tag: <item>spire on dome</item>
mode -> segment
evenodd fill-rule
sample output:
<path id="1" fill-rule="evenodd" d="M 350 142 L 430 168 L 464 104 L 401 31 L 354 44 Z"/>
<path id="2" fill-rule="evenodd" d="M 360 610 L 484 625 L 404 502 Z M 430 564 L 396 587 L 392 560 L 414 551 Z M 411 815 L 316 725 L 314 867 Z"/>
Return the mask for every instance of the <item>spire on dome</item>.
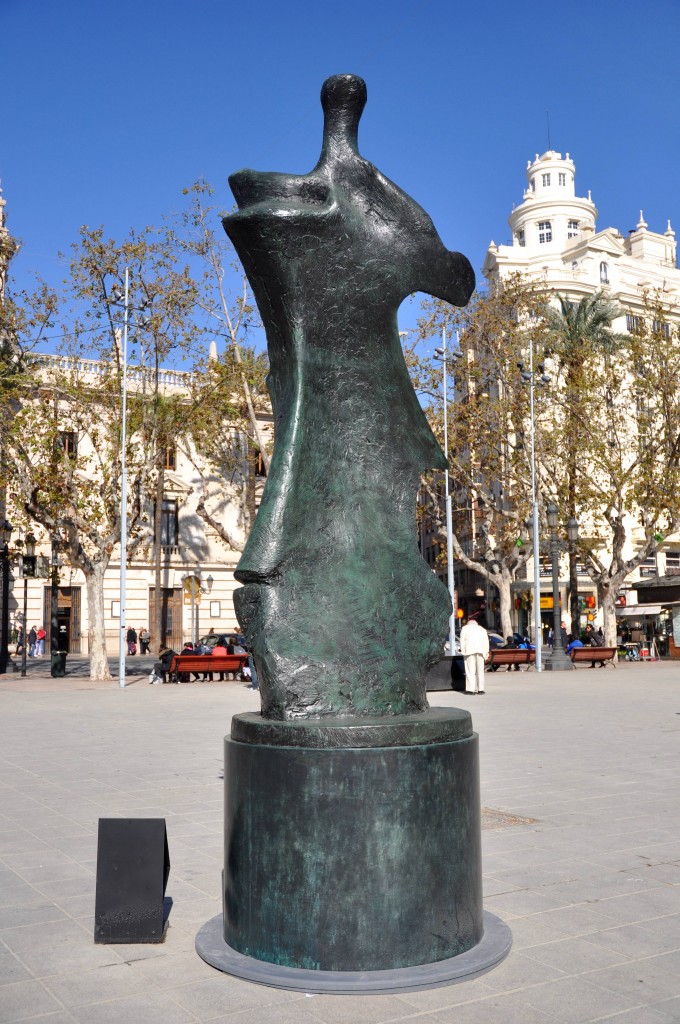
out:
<path id="1" fill-rule="evenodd" d="M 647 222 L 644 219 L 643 212 L 644 211 L 640 210 L 640 218 L 636 226 L 637 229 L 647 228 L 648 226 Z"/>
<path id="2" fill-rule="evenodd" d="M 671 223 L 669 218 L 667 222 L 667 227 L 664 235 L 675 238 L 675 233 L 671 226 Z"/>

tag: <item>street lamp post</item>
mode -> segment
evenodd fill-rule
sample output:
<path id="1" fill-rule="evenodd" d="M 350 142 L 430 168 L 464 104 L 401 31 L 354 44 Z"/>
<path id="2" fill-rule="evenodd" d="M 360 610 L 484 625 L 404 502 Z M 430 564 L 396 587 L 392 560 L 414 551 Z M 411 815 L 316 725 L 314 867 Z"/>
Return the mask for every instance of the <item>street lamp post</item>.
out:
<path id="1" fill-rule="evenodd" d="M 0 533 L 2 540 L 2 614 L 0 630 L 0 674 L 6 674 L 9 658 L 8 646 L 9 638 L 9 584 L 10 574 L 9 551 L 9 540 L 14 526 L 6 519 L 0 526 Z"/>
<path id="2" fill-rule="evenodd" d="M 451 599 L 452 609 L 449 621 L 450 655 L 455 655 L 456 623 L 456 612 L 454 566 L 452 534 L 452 507 L 449 480 L 448 413 L 448 391 L 447 366 L 449 357 L 454 360 L 461 358 L 461 353 L 457 351 L 448 352 L 446 327 L 442 328 L 442 348 L 435 348 L 435 355 L 442 361 L 443 369 L 443 405 L 444 427 L 444 452 L 446 460 L 445 477 L 445 502 L 447 546 L 447 582 Z M 452 383 L 455 386 L 452 364 Z"/>
<path id="3" fill-rule="evenodd" d="M 195 644 L 197 645 L 200 640 L 199 618 L 200 614 L 200 595 L 206 594 L 210 594 L 215 579 L 209 573 L 205 581 L 205 585 L 202 585 L 200 569 L 197 568 L 198 595 L 198 602 L 196 608 L 196 631 Z"/>
<path id="4" fill-rule="evenodd" d="M 540 599 L 540 558 L 539 515 L 536 480 L 535 437 L 535 387 L 549 385 L 550 379 L 545 372 L 545 364 L 539 364 L 540 376 L 537 383 L 533 360 L 533 338 L 530 338 L 529 353 L 529 371 L 525 370 L 522 362 L 517 364 L 521 374 L 522 382 L 530 387 L 530 456 L 532 519 L 532 537 L 534 572 L 534 627 L 535 665 L 538 672 L 542 672 L 542 633 Z"/>
<path id="5" fill-rule="evenodd" d="M 576 546 L 578 539 L 578 522 L 572 515 L 566 525 L 570 553 L 569 566 L 570 577 L 569 581 L 571 624 L 571 628 L 574 639 L 578 638 L 580 631 L 580 616 L 578 592 L 578 573 L 576 556 Z"/>
<path id="6" fill-rule="evenodd" d="M 129 308 L 129 269 L 125 267 L 124 294 L 117 285 L 111 292 L 114 303 L 123 305 L 122 373 L 121 451 L 120 539 L 120 541 L 119 615 L 119 687 L 125 688 L 125 678 L 127 646 L 126 635 L 126 574 L 127 552 L 127 463 L 126 459 L 127 435 L 127 375 Z"/>
<path id="7" fill-rule="evenodd" d="M 32 532 L 28 532 L 25 540 L 26 548 L 25 554 L 20 551 L 21 575 L 23 579 L 23 636 L 24 640 L 22 648 L 21 671 L 21 676 L 26 678 L 27 638 L 27 613 L 28 577 L 35 578 L 36 566 L 35 550 L 36 546 L 36 539 Z M 19 539 L 16 543 L 18 549 L 23 549 L 23 542 Z"/>
<path id="8" fill-rule="evenodd" d="M 51 573 L 50 602 L 50 649 L 52 673 L 58 670 L 59 660 L 59 629 L 58 610 L 59 588 L 59 572 L 60 560 L 59 556 L 60 542 L 59 533 L 54 533 L 51 538 Z"/>
<path id="9" fill-rule="evenodd" d="M 181 579 L 183 586 L 183 597 L 189 596 L 190 600 L 190 639 L 193 644 L 198 643 L 199 621 L 199 611 L 200 595 L 205 590 L 201 587 L 200 574 L 200 569 L 195 572 L 188 572 L 182 575 Z"/>
<path id="10" fill-rule="evenodd" d="M 128 337 L 130 321 L 130 311 L 135 310 L 142 315 L 142 320 L 135 326 L 148 327 L 150 320 L 146 312 L 150 303 L 146 299 L 137 307 L 133 307 L 130 302 L 130 271 L 126 266 L 124 280 L 124 292 L 117 283 L 111 290 L 111 304 L 123 307 L 122 368 L 121 452 L 120 543 L 121 550 L 119 600 L 120 611 L 119 628 L 119 687 L 125 688 L 125 661 L 127 652 L 126 603 L 127 530 L 127 486 L 128 482 L 127 459 L 127 382 L 128 360 Z"/>
<path id="11" fill-rule="evenodd" d="M 559 546 L 556 530 L 558 523 L 559 514 L 557 506 L 551 501 L 546 508 L 546 516 L 551 533 L 550 540 L 552 578 L 553 598 L 553 648 L 552 653 L 546 664 L 546 669 L 551 671 L 560 670 L 573 670 L 573 665 L 563 646 L 559 597 Z M 575 520 L 569 520 L 568 530 L 573 531 L 574 524 L 578 532 L 578 525 Z M 569 538 L 572 539 L 570 531 Z"/>

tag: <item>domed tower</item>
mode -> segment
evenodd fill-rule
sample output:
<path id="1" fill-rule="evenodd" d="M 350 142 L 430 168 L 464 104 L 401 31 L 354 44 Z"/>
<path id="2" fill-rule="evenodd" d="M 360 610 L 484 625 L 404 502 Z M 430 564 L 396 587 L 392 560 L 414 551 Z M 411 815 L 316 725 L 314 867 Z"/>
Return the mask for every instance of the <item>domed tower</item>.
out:
<path id="1" fill-rule="evenodd" d="M 577 197 L 575 193 L 575 164 L 568 154 L 563 158 L 561 153 L 549 150 L 528 163 L 526 171 L 528 186 L 524 193 L 522 203 L 514 209 L 509 218 L 513 239 L 513 246 L 526 247 L 532 251 L 557 252 L 564 250 L 570 240 L 581 234 L 594 233 L 597 211 L 589 193 L 587 198 Z"/>

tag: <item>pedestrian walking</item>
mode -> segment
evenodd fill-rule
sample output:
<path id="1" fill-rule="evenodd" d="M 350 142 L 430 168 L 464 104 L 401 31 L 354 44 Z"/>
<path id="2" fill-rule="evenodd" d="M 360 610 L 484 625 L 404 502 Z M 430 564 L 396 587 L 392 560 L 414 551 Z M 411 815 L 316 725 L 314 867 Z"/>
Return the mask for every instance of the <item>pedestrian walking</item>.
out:
<path id="1" fill-rule="evenodd" d="M 139 639 L 141 651 L 140 650 L 141 655 L 148 654 L 150 645 L 151 636 L 149 630 L 144 626 L 139 633 Z"/>
<path id="2" fill-rule="evenodd" d="M 248 657 L 247 670 L 250 673 L 251 687 L 254 691 L 259 689 L 259 684 L 258 677 L 252 653 L 249 653 Z"/>
<path id="3" fill-rule="evenodd" d="M 44 657 L 44 649 L 46 634 L 46 629 L 41 625 L 36 632 L 36 648 L 35 652 L 37 657 Z"/>
<path id="4" fill-rule="evenodd" d="M 489 653 L 489 640 L 487 632 L 472 618 L 462 627 L 460 635 L 460 646 L 464 660 L 466 679 L 466 692 L 472 694 L 484 694 L 484 668 L 485 660 Z"/>
<path id="5" fill-rule="evenodd" d="M 16 646 L 15 651 L 18 656 L 23 650 L 25 641 L 23 625 L 19 625 L 17 628 Z"/>
<path id="6" fill-rule="evenodd" d="M 137 648 L 137 633 L 134 627 L 130 626 L 127 631 L 126 638 L 128 655 L 135 655 Z"/>
<path id="7" fill-rule="evenodd" d="M 28 636 L 28 642 L 29 646 L 28 651 L 28 656 L 32 658 L 35 656 L 36 645 L 37 641 L 37 631 L 35 626 L 32 626 Z"/>

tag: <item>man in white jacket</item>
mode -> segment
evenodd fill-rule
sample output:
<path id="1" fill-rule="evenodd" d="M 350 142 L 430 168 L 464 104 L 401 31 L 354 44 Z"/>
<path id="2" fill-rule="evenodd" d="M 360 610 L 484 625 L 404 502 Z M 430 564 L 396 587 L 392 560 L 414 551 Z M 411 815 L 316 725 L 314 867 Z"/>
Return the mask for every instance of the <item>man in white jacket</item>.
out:
<path id="1" fill-rule="evenodd" d="M 472 694 L 477 693 L 484 694 L 484 669 L 485 659 L 489 652 L 489 639 L 486 630 L 481 627 L 475 619 L 470 619 L 461 630 L 460 637 L 461 652 L 464 657 L 466 680 L 466 692 Z"/>

